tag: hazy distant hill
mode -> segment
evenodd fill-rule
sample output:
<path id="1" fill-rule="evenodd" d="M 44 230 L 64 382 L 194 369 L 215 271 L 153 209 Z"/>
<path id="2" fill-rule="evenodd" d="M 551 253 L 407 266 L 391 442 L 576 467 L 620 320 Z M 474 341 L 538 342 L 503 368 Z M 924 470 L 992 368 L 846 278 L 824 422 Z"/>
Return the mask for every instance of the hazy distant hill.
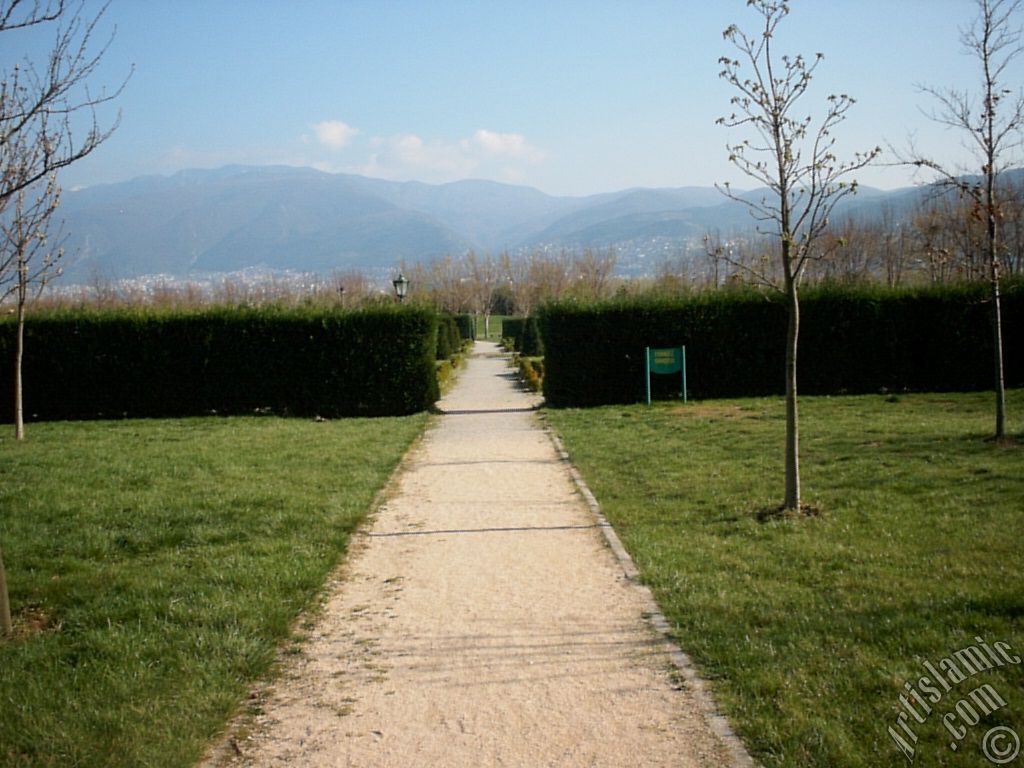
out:
<path id="1" fill-rule="evenodd" d="M 168 178 L 151 177 L 67 193 L 60 212 L 68 238 L 68 280 L 83 279 L 95 272 L 117 278 L 161 272 L 179 276 L 195 271 L 230 271 L 250 266 L 314 271 L 363 267 L 387 255 L 391 262 L 420 259 L 461 250 L 471 244 L 437 218 L 400 207 L 361 187 L 360 180 L 323 174 L 311 170 L 230 168 L 217 171 L 187 171 Z"/>
<path id="2" fill-rule="evenodd" d="M 636 189 L 578 198 L 550 196 L 531 188 L 484 181 L 463 181 L 441 185 L 390 181 L 286 167 L 228 167 L 216 170 L 181 172 L 169 177 L 146 177 L 127 182 L 66 192 L 60 212 L 68 239 L 67 282 L 85 281 L 97 274 L 109 279 L 160 273 L 182 276 L 195 272 L 226 272 L 251 267 L 304 271 L 392 268 L 400 262 L 415 262 L 472 249 L 489 253 L 538 247 L 601 248 L 653 239 L 687 241 L 714 230 L 725 233 L 750 230 L 752 222 L 745 206 L 727 200 L 714 188 Z M 915 188 L 890 193 L 864 188 L 846 209 L 864 216 L 877 215 L 884 204 L 902 216 L 923 193 Z"/>

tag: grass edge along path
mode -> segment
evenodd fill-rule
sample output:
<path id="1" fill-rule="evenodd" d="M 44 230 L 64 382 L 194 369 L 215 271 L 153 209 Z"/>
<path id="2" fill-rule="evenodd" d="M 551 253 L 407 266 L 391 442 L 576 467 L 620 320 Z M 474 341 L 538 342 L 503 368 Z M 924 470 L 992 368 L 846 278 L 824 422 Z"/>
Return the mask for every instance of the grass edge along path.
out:
<path id="1" fill-rule="evenodd" d="M 0 642 L 0 766 L 192 766 L 234 713 L 255 680 L 265 676 L 300 612 L 314 604 L 327 578 L 342 559 L 350 537 L 430 417 L 420 414 L 402 418 L 350 419 L 326 422 L 260 417 L 34 424 L 24 445 L 0 438 L 0 528 L 17 627 L 14 639 Z"/>
<path id="2" fill-rule="evenodd" d="M 1016 657 L 1024 656 L 1024 575 L 1020 566 L 1018 533 L 1024 523 L 1024 447 L 1001 448 L 985 440 L 991 394 L 804 398 L 802 411 L 804 491 L 824 512 L 814 519 L 786 520 L 763 514 L 781 501 L 783 406 L 777 398 L 544 411 L 674 628 L 675 638 L 711 683 L 715 699 L 755 757 L 767 766 L 863 767 L 909 763 L 889 732 L 891 726 L 913 747 L 916 765 L 986 766 L 981 743 L 990 729 L 1004 726 L 1024 735 L 1024 665 L 1000 664 L 930 693 L 920 679 L 938 667 L 978 641 L 1008 643 Z M 970 725 L 955 710 L 960 700 L 980 710 L 971 693 L 986 684 L 1006 703 Z M 1010 413 L 1024 411 L 1024 390 L 1010 392 Z M 932 709 L 929 714 L 914 698 L 915 692 Z M 900 727 L 900 712 L 916 743 Z M 914 719 L 901 694 L 924 722 Z"/>

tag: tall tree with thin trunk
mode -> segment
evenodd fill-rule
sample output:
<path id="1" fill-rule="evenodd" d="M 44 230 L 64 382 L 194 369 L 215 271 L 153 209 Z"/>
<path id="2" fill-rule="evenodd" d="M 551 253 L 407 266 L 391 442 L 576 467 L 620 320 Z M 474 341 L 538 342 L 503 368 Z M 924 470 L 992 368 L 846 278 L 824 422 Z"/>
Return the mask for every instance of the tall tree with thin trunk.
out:
<path id="1" fill-rule="evenodd" d="M 877 147 L 844 162 L 837 157 L 832 132 L 855 102 L 849 95 L 829 95 L 820 121 L 797 111 L 811 84 L 815 70 L 824 57 L 819 52 L 811 62 L 801 56 L 778 55 L 774 48 L 777 29 L 790 11 L 789 3 L 772 0 L 747 0 L 760 17 L 758 32 L 748 35 L 732 24 L 722 35 L 734 46 L 738 57 L 722 56 L 720 76 L 738 93 L 730 100 L 735 112 L 717 122 L 725 127 L 747 129 L 753 136 L 728 147 L 730 161 L 746 175 L 768 189 L 760 199 L 735 193 L 727 183 L 720 188 L 727 196 L 748 206 L 761 231 L 776 239 L 782 284 L 767 271 L 736 264 L 761 282 L 785 293 L 788 317 L 785 349 L 786 432 L 785 449 L 785 494 L 783 510 L 798 512 L 801 508 L 797 383 L 797 356 L 800 325 L 799 289 L 809 261 L 828 257 L 828 250 L 819 246 L 820 237 L 828 226 L 830 213 L 840 200 L 856 191 L 856 181 L 846 181 L 850 174 L 872 162 L 880 152 Z"/>
<path id="2" fill-rule="evenodd" d="M 1019 86 L 1015 90 L 1006 83 L 1011 65 L 1024 51 L 1021 28 L 1014 23 L 1023 0 L 976 0 L 977 15 L 971 27 L 961 30 L 960 39 L 966 53 L 975 59 L 979 69 L 980 92 L 923 86 L 921 91 L 934 99 L 936 106 L 929 116 L 937 123 L 958 130 L 968 138 L 967 144 L 980 168 L 956 169 L 912 150 L 904 162 L 935 171 L 940 184 L 954 188 L 971 203 L 985 225 L 985 254 L 990 290 L 995 402 L 995 440 L 1006 440 L 1006 406 L 1002 335 L 1001 280 L 1003 247 L 1000 228 L 1004 214 L 999 175 L 1019 153 L 1024 125 L 1024 97 Z M 979 170 L 981 174 L 972 178 L 965 174 Z"/>
<path id="3" fill-rule="evenodd" d="M 73 7 L 65 0 L 0 0 L 0 42 L 7 51 L 17 51 L 25 34 L 40 35 L 52 30 L 54 43 L 42 60 L 26 59 L 0 72 L 0 219 L 9 221 L 18 219 L 18 211 L 11 213 L 11 206 L 27 205 L 24 195 L 40 185 L 49 185 L 57 172 L 90 154 L 111 136 L 118 123 L 116 117 L 109 128 L 101 128 L 97 110 L 118 96 L 128 78 L 114 91 L 89 89 L 89 82 L 95 74 L 110 42 L 96 47 L 95 36 L 105 8 L 91 19 L 82 16 L 84 4 Z M 12 631 L 5 571 L 0 557 L 0 636 Z M 17 270 L 22 270 L 22 260 L 16 257 L 7 261 Z"/>
<path id="4" fill-rule="evenodd" d="M 514 305 L 514 311 L 522 315 L 529 315 L 532 310 L 532 291 L 530 279 L 530 258 L 526 256 L 513 257 L 505 250 L 499 257 L 499 262 L 502 278 L 510 288 Z"/>
<path id="5" fill-rule="evenodd" d="M 22 365 L 24 350 L 24 331 L 26 311 L 30 293 L 40 293 L 52 279 L 60 275 L 58 263 L 63 254 L 58 242 L 55 246 L 49 231 L 51 220 L 60 203 L 60 189 L 54 175 L 47 182 L 32 190 L 24 189 L 17 193 L 12 214 L 0 221 L 0 302 L 14 294 L 16 311 L 14 406 L 15 424 L 15 438 L 20 441 L 25 437 L 24 421 Z"/>
<path id="6" fill-rule="evenodd" d="M 484 338 L 488 337 L 490 333 L 490 321 L 494 303 L 495 292 L 500 279 L 501 269 L 497 260 L 492 255 L 478 256 L 472 249 L 464 255 L 464 268 L 471 287 L 471 305 L 475 315 L 483 315 L 484 321 Z"/>

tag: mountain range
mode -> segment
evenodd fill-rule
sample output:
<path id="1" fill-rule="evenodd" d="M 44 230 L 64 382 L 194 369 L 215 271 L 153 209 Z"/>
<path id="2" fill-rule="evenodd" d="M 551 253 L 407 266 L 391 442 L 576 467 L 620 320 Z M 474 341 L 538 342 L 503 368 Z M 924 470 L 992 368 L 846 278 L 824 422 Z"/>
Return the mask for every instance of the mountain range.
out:
<path id="1" fill-rule="evenodd" d="M 66 239 L 65 283 L 86 282 L 93 278 L 118 279 L 157 274 L 186 278 L 189 274 L 231 272 L 253 267 L 300 272 L 373 271 L 465 252 L 496 253 L 506 250 L 606 248 L 654 241 L 679 245 L 701 239 L 708 232 L 746 232 L 754 227 L 746 207 L 705 186 L 664 189 L 640 188 L 582 197 L 553 197 L 533 188 L 476 180 L 437 185 L 414 182 L 396 182 L 345 174 L 330 174 L 307 168 L 231 166 L 215 170 L 188 170 L 166 177 L 155 176 L 65 192 L 59 213 Z M 845 207 L 869 215 L 885 206 L 906 210 L 923 194 L 918 187 L 888 192 L 863 188 Z"/>

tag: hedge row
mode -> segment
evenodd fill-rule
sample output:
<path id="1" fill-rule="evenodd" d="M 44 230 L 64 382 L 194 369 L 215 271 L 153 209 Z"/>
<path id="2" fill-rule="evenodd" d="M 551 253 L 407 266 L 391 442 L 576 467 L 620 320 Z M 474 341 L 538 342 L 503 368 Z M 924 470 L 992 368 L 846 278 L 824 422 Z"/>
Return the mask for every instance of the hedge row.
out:
<path id="1" fill-rule="evenodd" d="M 447 360 L 462 351 L 464 342 L 475 340 L 475 322 L 471 315 L 456 315 L 442 314 L 439 318 L 436 358 L 439 361 Z"/>
<path id="2" fill-rule="evenodd" d="M 514 348 L 518 348 L 523 335 L 526 319 L 525 317 L 508 317 L 502 319 L 501 339 L 511 339 L 514 343 Z"/>
<path id="3" fill-rule="evenodd" d="M 474 341 L 476 337 L 476 321 L 474 316 L 470 314 L 462 314 L 455 317 L 459 333 L 463 341 Z"/>
<path id="4" fill-rule="evenodd" d="M 538 317 L 546 351 L 544 390 L 547 402 L 557 407 L 637 402 L 644 398 L 644 347 L 687 346 L 689 394 L 698 398 L 753 396 L 783 393 L 786 313 L 783 297 L 722 291 L 674 301 L 625 301 L 583 306 L 565 303 L 546 306 Z M 876 288 L 804 290 L 801 303 L 801 329 L 798 360 L 800 392 L 807 394 L 870 393 L 884 391 L 973 391 L 993 388 L 993 362 L 990 306 L 987 285 L 894 291 Z M 1024 386 L 1024 282 L 1007 285 L 1002 302 L 1006 385 Z M 666 396 L 678 391 L 678 380 L 671 376 L 654 376 L 654 393 Z"/>
<path id="5" fill-rule="evenodd" d="M 502 320 L 502 339 L 512 339 L 514 343 L 514 350 L 526 356 L 536 357 L 545 355 L 537 320 L 535 316 L 530 317 L 506 318 Z"/>
<path id="6" fill-rule="evenodd" d="M 428 408 L 439 396 L 434 364 L 438 319 L 433 311 L 415 308 L 381 308 L 354 313 L 312 308 L 298 309 L 266 308 L 207 310 L 187 313 L 121 312 L 76 312 L 30 318 L 26 325 L 26 351 L 23 365 L 25 417 L 50 420 L 107 417 L 144 417 L 250 413 L 258 411 L 325 417 L 408 414 Z M 0 378 L 13 383 L 14 322 L 0 322 Z M 0 417 L 13 420 L 12 396 L 0 401 Z"/>
<path id="7" fill-rule="evenodd" d="M 450 315 L 441 315 L 439 319 L 436 349 L 436 359 L 440 361 L 449 359 L 461 350 L 461 337 L 455 317 Z"/>

